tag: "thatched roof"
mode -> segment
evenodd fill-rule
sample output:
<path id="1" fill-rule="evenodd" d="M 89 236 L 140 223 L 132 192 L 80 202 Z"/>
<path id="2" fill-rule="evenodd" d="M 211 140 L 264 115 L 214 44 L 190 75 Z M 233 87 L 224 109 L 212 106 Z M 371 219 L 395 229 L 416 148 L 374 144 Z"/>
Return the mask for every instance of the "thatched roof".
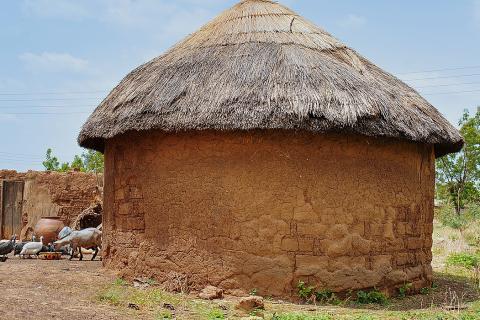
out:
<path id="1" fill-rule="evenodd" d="M 434 145 L 437 156 L 460 150 L 463 144 L 461 135 L 437 110 L 413 89 L 392 75 L 382 70 L 326 32 L 285 7 L 270 0 L 244 0 L 219 16 L 160 56 L 136 69 L 126 76 L 98 107 L 84 125 L 78 139 L 80 145 L 102 151 L 105 140 L 129 131 L 161 130 L 169 132 L 189 130 L 236 130 L 269 129 L 304 130 L 319 132 L 344 132 L 373 136 L 400 138 Z"/>

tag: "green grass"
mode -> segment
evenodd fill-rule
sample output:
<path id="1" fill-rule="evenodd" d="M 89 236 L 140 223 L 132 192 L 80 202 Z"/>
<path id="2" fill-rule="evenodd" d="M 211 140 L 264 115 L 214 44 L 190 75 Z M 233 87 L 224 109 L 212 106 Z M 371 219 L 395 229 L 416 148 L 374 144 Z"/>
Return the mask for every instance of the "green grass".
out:
<path id="1" fill-rule="evenodd" d="M 471 254 L 463 252 L 459 252 L 461 253 L 455 253 L 451 254 L 448 256 L 446 261 L 447 265 L 452 266 L 460 266 L 468 269 L 472 269 L 479 266 L 479 262 L 480 260 L 478 256 L 476 255 Z"/>
<path id="2" fill-rule="evenodd" d="M 225 315 L 224 315 L 223 311 L 222 311 L 218 309 L 212 309 L 208 314 L 208 319 L 210 320 L 225 319 Z"/>

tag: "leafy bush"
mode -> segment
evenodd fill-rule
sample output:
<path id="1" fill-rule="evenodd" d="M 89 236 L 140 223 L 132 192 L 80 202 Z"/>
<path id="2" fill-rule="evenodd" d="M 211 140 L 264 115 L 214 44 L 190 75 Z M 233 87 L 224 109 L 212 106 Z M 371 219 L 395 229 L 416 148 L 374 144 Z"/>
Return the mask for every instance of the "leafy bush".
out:
<path id="1" fill-rule="evenodd" d="M 457 214 L 454 209 L 450 204 L 446 204 L 440 208 L 437 212 L 437 216 L 442 225 L 450 227 L 454 229 L 461 230 L 465 228 L 468 224 L 467 215 L 463 214 Z"/>
<path id="2" fill-rule="evenodd" d="M 307 301 L 311 299 L 314 293 L 315 287 L 311 286 L 308 286 L 305 282 L 301 281 L 299 281 L 298 285 L 297 283 L 298 295 L 302 300 Z"/>
<path id="3" fill-rule="evenodd" d="M 479 266 L 479 258 L 478 256 L 467 253 L 452 253 L 454 254 L 450 254 L 447 258 L 447 265 L 452 266 L 460 266 L 469 269 L 473 269 Z"/>
<path id="4" fill-rule="evenodd" d="M 321 290 L 315 291 L 314 296 L 315 294 L 316 301 L 322 303 L 331 303 L 338 304 L 339 301 L 336 296 L 331 290 L 327 289 L 323 289 Z"/>
<path id="5" fill-rule="evenodd" d="M 326 303 L 339 304 L 340 300 L 338 300 L 335 294 L 331 290 L 327 289 L 323 289 L 317 290 L 314 286 L 310 286 L 303 281 L 299 281 L 297 285 L 298 295 L 303 301 L 308 302 L 315 302 Z"/>
<path id="6" fill-rule="evenodd" d="M 379 291 L 375 289 L 368 292 L 362 291 L 358 291 L 357 293 L 357 297 L 356 301 L 361 304 L 380 304 L 384 305 L 388 302 L 388 298 L 384 294 Z"/>
<path id="7" fill-rule="evenodd" d="M 401 298 L 405 298 L 406 296 L 410 291 L 412 287 L 412 283 L 406 283 L 399 288 L 398 289 L 399 292 L 398 297 Z"/>

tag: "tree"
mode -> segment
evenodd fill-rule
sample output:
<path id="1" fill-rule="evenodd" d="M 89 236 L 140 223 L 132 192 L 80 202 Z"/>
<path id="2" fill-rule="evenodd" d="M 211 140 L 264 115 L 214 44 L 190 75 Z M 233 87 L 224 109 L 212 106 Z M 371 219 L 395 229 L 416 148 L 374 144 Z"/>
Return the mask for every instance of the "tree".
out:
<path id="1" fill-rule="evenodd" d="M 87 172 L 102 173 L 104 168 L 104 157 L 100 152 L 89 150 L 85 152 L 80 156 L 75 154 L 73 161 L 71 163 L 67 162 L 60 164 L 58 158 L 52 155 L 52 149 L 48 148 L 46 155 L 46 160 L 42 163 L 47 171 L 51 171 L 66 172 L 72 170 L 78 170 L 83 172 Z"/>
<path id="2" fill-rule="evenodd" d="M 82 154 L 83 163 L 86 171 L 89 172 L 93 172 L 98 173 L 103 172 L 104 168 L 104 158 L 103 154 L 97 151 L 89 150 L 87 152 Z"/>
<path id="3" fill-rule="evenodd" d="M 58 171 L 59 169 L 60 164 L 57 158 L 58 157 L 53 156 L 52 154 L 52 150 L 53 149 L 49 148 L 46 153 L 46 157 L 45 161 L 42 162 L 43 165 L 47 171 Z"/>
<path id="4" fill-rule="evenodd" d="M 85 166 L 81 157 L 75 154 L 74 159 L 71 164 L 71 168 L 82 172 L 85 172 Z"/>
<path id="5" fill-rule="evenodd" d="M 451 201 L 454 205 L 456 213 L 460 214 L 466 203 L 471 202 L 478 201 L 480 195 L 479 190 L 480 168 L 480 106 L 472 117 L 466 109 L 459 123 L 460 127 L 460 131 L 465 140 L 465 145 L 461 152 L 454 154 L 450 154 L 437 160 L 437 167 L 436 171 L 437 179 L 437 189 L 440 197 Z"/>

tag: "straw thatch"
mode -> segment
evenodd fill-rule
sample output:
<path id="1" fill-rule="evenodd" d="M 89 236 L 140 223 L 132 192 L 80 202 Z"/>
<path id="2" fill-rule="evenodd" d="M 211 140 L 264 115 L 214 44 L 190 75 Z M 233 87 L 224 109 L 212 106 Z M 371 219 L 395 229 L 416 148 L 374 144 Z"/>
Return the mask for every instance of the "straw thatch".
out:
<path id="1" fill-rule="evenodd" d="M 306 130 L 320 132 L 346 132 L 374 136 L 400 138 L 434 145 L 437 156 L 460 150 L 463 144 L 461 135 L 438 111 L 414 90 L 392 75 L 383 71 L 327 33 L 280 4 L 267 0 L 244 0 L 215 19 L 159 57 L 135 69 L 115 88 L 88 119 L 79 136 L 79 143 L 85 147 L 103 150 L 105 140 L 129 131 L 159 130 L 172 131 L 213 129 L 218 130 L 281 129 Z"/>

